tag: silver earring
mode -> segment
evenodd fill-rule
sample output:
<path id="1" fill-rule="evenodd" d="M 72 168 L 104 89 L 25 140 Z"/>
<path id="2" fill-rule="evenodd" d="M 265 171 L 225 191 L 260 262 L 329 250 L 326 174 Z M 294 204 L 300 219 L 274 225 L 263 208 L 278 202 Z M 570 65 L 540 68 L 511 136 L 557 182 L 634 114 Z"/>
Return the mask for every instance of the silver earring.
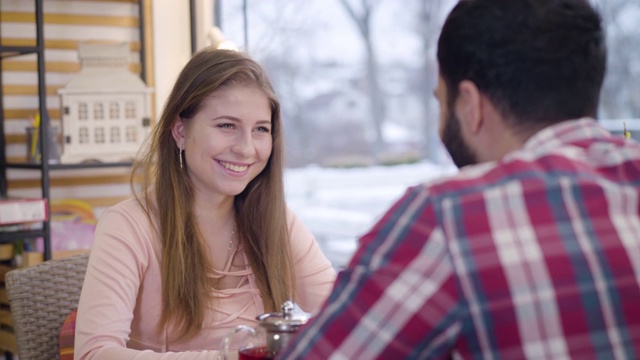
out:
<path id="1" fill-rule="evenodd" d="M 179 158 L 180 168 L 183 169 L 183 156 L 184 150 L 182 146 L 181 146 L 179 150 Z"/>

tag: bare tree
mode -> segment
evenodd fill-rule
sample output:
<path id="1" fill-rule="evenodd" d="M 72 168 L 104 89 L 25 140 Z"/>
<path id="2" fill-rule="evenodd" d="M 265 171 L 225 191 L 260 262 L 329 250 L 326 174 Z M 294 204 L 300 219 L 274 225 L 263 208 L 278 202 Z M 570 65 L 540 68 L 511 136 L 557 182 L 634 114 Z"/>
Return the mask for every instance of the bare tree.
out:
<path id="1" fill-rule="evenodd" d="M 594 0 L 603 15 L 607 36 L 608 56 L 607 73 L 601 97 L 601 116 L 605 118 L 613 118 L 640 117 L 640 84 L 630 79 L 637 79 L 640 75 L 640 25 L 640 8 L 634 0 Z"/>
<path id="2" fill-rule="evenodd" d="M 437 160 L 437 148 L 438 136 L 437 132 L 438 126 L 438 110 L 434 104 L 432 92 L 437 83 L 437 67 L 436 52 L 437 42 L 443 21 L 442 16 L 445 6 L 451 3 L 451 0 L 418 0 L 418 5 L 416 28 L 422 43 L 422 68 L 416 76 L 418 83 L 417 89 L 422 102 L 424 111 L 423 134 L 424 141 L 423 148 L 423 157 L 433 161 Z"/>
<path id="3" fill-rule="evenodd" d="M 250 26 L 251 55 L 261 63 L 269 74 L 277 93 L 281 99 L 281 110 L 287 133 L 286 140 L 287 158 L 290 165 L 301 165 L 315 161 L 314 155 L 317 144 L 311 133 L 312 129 L 304 111 L 304 103 L 308 100 L 304 96 L 301 88 L 308 86 L 309 79 L 313 77 L 311 74 L 316 67 L 313 63 L 314 57 L 308 46 L 301 46 L 300 38 L 315 38 L 322 27 L 314 15 L 316 9 L 305 2 L 293 2 L 289 0 L 272 0 L 268 2 L 252 2 L 248 9 L 253 26 Z"/>
<path id="4" fill-rule="evenodd" d="M 375 137 L 373 147 L 373 155 L 377 160 L 384 148 L 384 140 L 382 132 L 382 126 L 385 119 L 385 106 L 384 97 L 379 83 L 378 66 L 372 33 L 372 15 L 380 0 L 359 0 L 360 6 L 356 10 L 356 6 L 348 0 L 340 0 L 341 4 L 355 24 L 364 43 L 366 51 L 366 79 L 369 92 L 371 117 L 375 131 Z"/>

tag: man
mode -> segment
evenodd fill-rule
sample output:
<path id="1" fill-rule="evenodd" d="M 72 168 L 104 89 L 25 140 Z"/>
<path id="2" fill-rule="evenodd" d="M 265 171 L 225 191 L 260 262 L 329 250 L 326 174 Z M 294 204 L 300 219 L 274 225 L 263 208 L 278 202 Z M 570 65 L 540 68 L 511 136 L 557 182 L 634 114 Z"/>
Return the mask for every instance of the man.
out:
<path id="1" fill-rule="evenodd" d="M 601 18 L 586 0 L 461 0 L 449 14 L 438 42 L 439 81 L 435 94 L 441 104 L 440 135 L 460 172 L 451 178 L 411 188 L 363 238 L 348 268 L 340 274 L 324 307 L 280 356 L 287 359 L 398 359 L 453 358 L 476 359 L 640 359 L 640 144 L 611 135 L 594 121 L 605 71 L 606 55 Z"/>

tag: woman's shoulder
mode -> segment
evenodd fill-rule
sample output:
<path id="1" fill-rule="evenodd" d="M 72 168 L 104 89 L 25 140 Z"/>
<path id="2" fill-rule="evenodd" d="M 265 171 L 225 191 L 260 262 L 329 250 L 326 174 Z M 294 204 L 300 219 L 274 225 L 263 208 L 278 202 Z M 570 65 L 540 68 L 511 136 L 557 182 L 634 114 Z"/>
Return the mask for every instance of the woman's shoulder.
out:
<path id="1" fill-rule="evenodd" d="M 289 231 L 291 241 L 293 246 L 296 247 L 302 246 L 306 248 L 311 242 L 315 242 L 315 238 L 307 226 L 300 219 L 293 210 L 287 207 L 286 214 L 288 231 Z"/>
<path id="2" fill-rule="evenodd" d="M 124 200 L 123 200 L 108 208 L 104 211 L 103 215 L 110 214 L 125 214 L 129 216 L 144 216 L 145 212 L 142 206 L 138 200 L 134 198 L 129 198 Z"/>
<path id="3" fill-rule="evenodd" d="M 289 207 L 287 205 L 286 210 L 286 218 L 288 227 L 290 232 L 294 230 L 295 228 L 300 226 L 304 227 L 304 225 L 300 220 L 296 213 Z"/>
<path id="4" fill-rule="evenodd" d="M 127 249 L 131 248 L 140 253 L 152 253 L 151 249 L 156 241 L 157 229 L 152 223 L 144 210 L 142 205 L 134 198 L 121 201 L 104 211 L 98 219 L 95 242 L 108 242 L 112 248 L 115 241 L 124 245 Z"/>
<path id="5" fill-rule="evenodd" d="M 123 200 L 108 208 L 98 217 L 98 226 L 116 227 L 121 225 L 138 227 L 144 224 L 149 224 L 148 220 L 149 218 L 141 203 L 133 197 L 129 199 Z"/>

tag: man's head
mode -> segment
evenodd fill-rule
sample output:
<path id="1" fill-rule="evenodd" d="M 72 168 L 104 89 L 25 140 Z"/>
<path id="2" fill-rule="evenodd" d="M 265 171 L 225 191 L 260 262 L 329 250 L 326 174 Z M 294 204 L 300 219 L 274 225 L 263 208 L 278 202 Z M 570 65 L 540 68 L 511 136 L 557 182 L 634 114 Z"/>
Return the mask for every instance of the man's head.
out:
<path id="1" fill-rule="evenodd" d="M 445 121 L 441 128 L 441 135 L 448 149 L 455 137 L 453 133 L 460 124 L 449 124 L 450 120 L 460 120 L 455 107 L 465 83 L 476 90 L 491 105 L 512 131 L 528 132 L 565 120 L 587 116 L 596 117 L 600 93 L 606 66 L 606 53 L 604 35 L 599 14 L 593 9 L 587 0 L 461 0 L 448 16 L 438 42 L 438 58 L 441 82 L 446 94 Z M 461 162 L 475 162 L 473 146 L 468 146 Z M 464 145 L 466 140 L 457 140 Z"/>

